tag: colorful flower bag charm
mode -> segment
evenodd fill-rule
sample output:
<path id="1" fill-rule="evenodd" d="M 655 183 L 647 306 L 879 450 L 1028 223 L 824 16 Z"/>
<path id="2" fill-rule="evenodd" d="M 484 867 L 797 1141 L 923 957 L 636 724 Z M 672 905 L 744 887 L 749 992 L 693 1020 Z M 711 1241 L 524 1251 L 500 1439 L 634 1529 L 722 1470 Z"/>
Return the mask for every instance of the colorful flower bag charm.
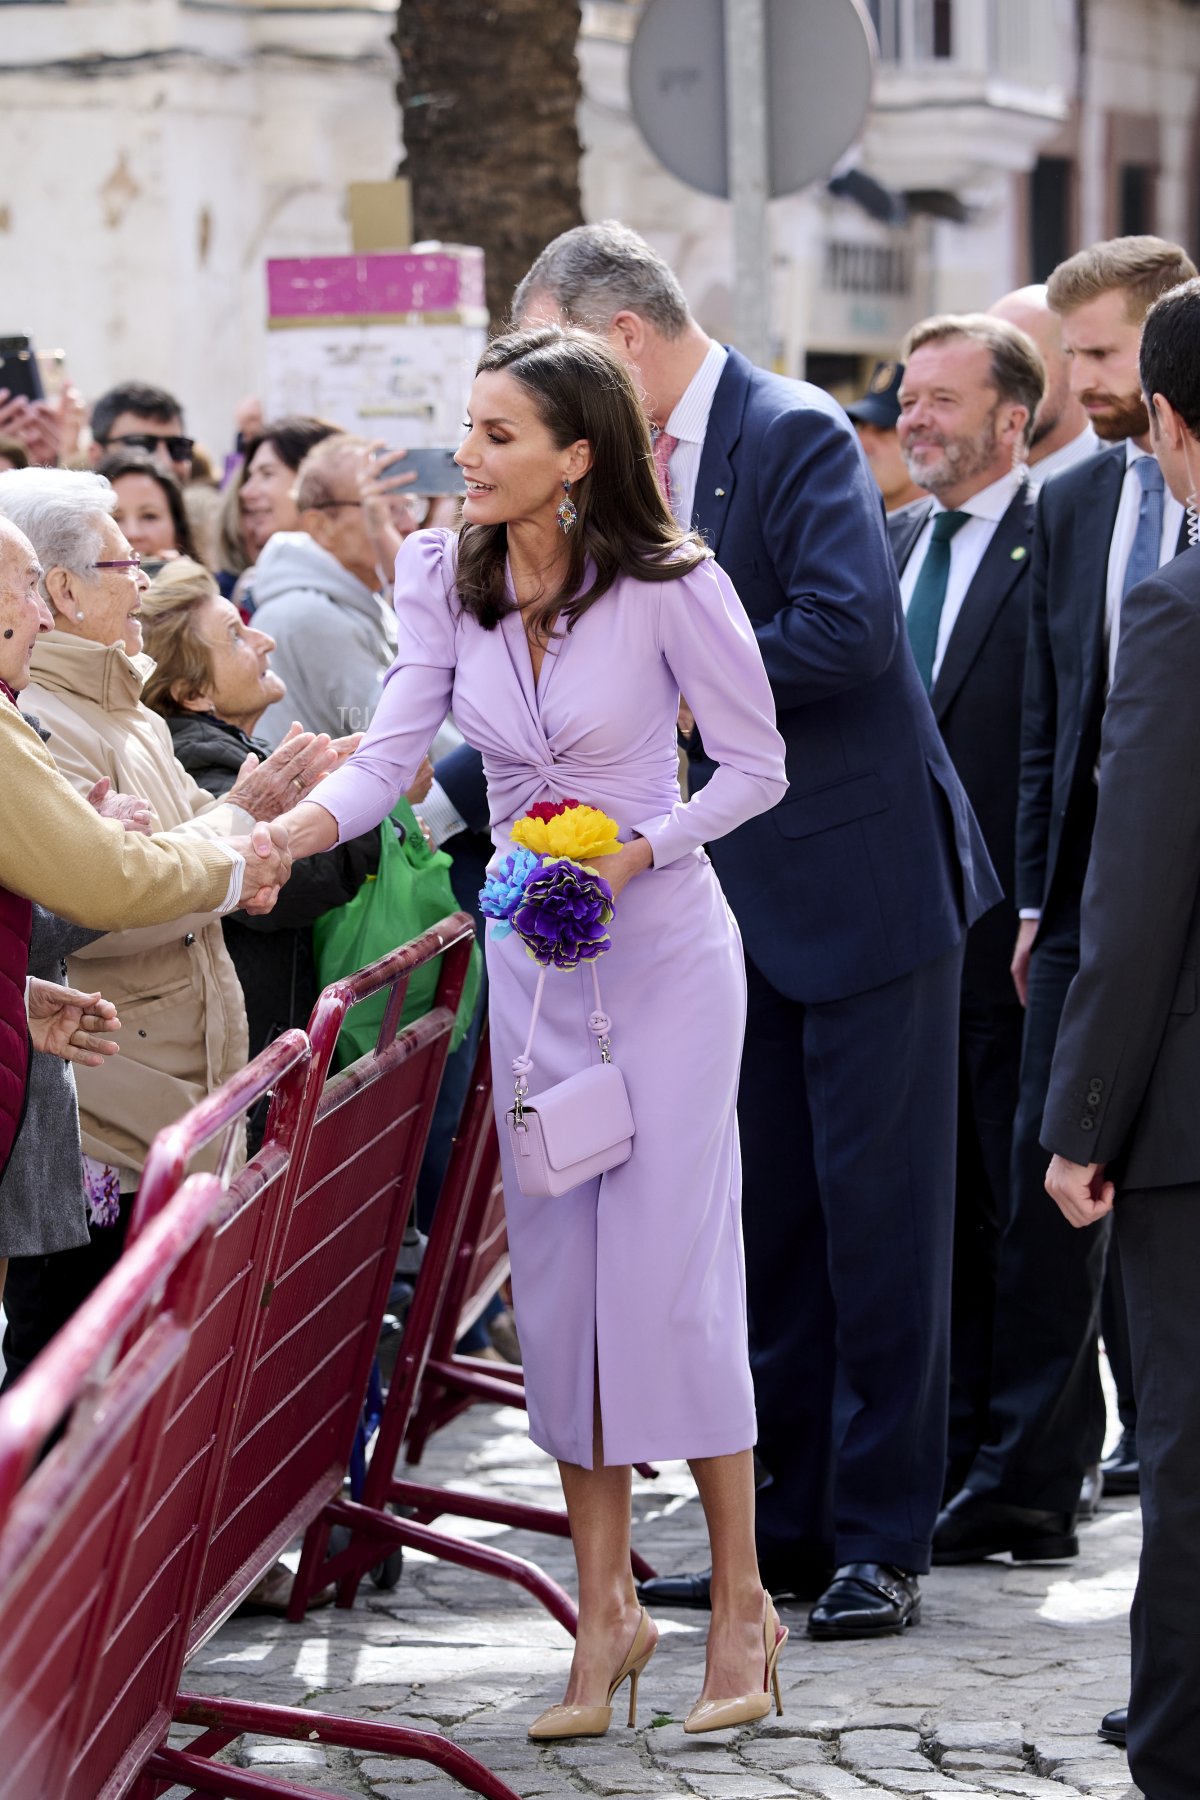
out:
<path id="1" fill-rule="evenodd" d="M 480 897 L 481 909 L 493 922 L 493 937 L 515 933 L 540 966 L 528 1036 L 522 1055 L 514 1059 L 515 1098 L 506 1118 L 519 1187 L 528 1198 L 557 1197 L 619 1165 L 632 1155 L 634 1124 L 624 1079 L 610 1058 L 610 1021 L 602 1005 L 595 960 L 612 946 L 607 929 L 615 914 L 611 887 L 586 860 L 619 851 L 616 822 L 598 809 L 570 800 L 536 805 L 512 827 L 513 849 L 489 876 Z M 533 1041 L 548 968 L 573 969 L 590 964 L 595 1005 L 587 1023 L 598 1043 L 602 1060 L 533 1097 L 529 1094 Z"/>

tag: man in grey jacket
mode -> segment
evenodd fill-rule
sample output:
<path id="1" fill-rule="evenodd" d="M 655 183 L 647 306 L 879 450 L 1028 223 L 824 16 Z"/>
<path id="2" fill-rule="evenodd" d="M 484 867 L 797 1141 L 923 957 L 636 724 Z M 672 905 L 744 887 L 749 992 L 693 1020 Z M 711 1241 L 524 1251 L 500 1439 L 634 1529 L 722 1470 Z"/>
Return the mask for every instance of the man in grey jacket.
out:
<path id="1" fill-rule="evenodd" d="M 322 721 L 310 727 L 338 737 L 366 729 L 377 705 L 384 676 L 394 656 L 396 635 L 389 603 L 390 569 L 378 567 L 376 546 L 367 530 L 358 483 L 370 450 L 363 439 L 340 433 L 315 446 L 300 467 L 294 492 L 301 529 L 276 533 L 264 548 L 254 575 L 255 625 L 276 639 L 271 665 L 287 684 L 287 699 L 265 710 L 258 734 L 276 746 L 294 718 Z"/>
<path id="2" fill-rule="evenodd" d="M 381 694 L 383 679 L 395 655 L 396 633 L 391 605 L 392 565 L 401 539 L 393 530 L 382 536 L 370 529 L 367 495 L 379 488 L 369 443 L 349 434 L 337 434 L 314 446 L 300 466 L 294 492 L 301 530 L 272 535 L 256 565 L 254 625 L 276 639 L 270 663 L 287 685 L 287 699 L 267 708 L 257 728 L 260 737 L 277 746 L 293 719 L 322 721 L 310 727 L 338 737 L 367 729 Z M 465 829 L 464 822 L 427 765 L 407 794 L 438 845 Z M 440 755 L 461 741 L 455 733 L 435 751 Z"/>

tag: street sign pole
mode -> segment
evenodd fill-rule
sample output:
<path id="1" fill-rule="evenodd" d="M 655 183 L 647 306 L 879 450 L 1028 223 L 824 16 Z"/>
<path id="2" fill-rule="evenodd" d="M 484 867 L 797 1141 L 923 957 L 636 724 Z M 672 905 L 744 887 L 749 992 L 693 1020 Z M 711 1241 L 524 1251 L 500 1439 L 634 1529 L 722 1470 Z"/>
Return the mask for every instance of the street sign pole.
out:
<path id="1" fill-rule="evenodd" d="M 771 258 L 768 215 L 769 184 L 765 0 L 724 0 L 726 98 L 729 186 L 732 215 L 734 260 L 734 339 L 738 348 L 755 364 L 767 367 L 770 357 Z"/>

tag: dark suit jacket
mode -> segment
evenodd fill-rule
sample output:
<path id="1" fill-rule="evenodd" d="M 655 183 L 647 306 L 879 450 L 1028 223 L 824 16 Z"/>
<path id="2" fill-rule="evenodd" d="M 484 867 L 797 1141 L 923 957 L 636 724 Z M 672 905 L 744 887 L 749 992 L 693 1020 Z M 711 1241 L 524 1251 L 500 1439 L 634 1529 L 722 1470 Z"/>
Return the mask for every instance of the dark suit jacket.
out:
<path id="1" fill-rule="evenodd" d="M 854 433 L 838 405 L 819 389 L 762 371 L 731 349 L 714 398 L 699 468 L 693 517 L 736 587 L 754 625 L 775 698 L 791 787 L 784 801 L 714 844 L 710 851 L 754 962 L 781 994 L 811 1004 L 883 985 L 946 952 L 1000 895 L 980 832 L 939 733 L 909 650 L 879 496 Z M 712 773 L 699 744 L 693 746 L 692 781 L 698 787 Z"/>
<path id="2" fill-rule="evenodd" d="M 931 696 L 934 716 L 978 821 L 1006 898 L 970 928 L 962 976 L 964 991 L 1000 1005 L 1018 1004 L 1009 969 L 1018 925 L 1013 894 L 1021 722 L 1021 702 L 1029 609 L 1031 552 L 1036 496 L 1028 483 L 1017 492 L 995 530 L 970 585 L 948 641 Z M 886 526 L 898 569 L 902 573 L 935 504 L 926 498 L 890 514 Z"/>
<path id="3" fill-rule="evenodd" d="M 1200 968 L 1200 582 L 1200 551 L 1193 548 L 1129 592 L 1124 601 L 1119 658 L 1104 723 L 1098 810 L 1083 900 L 1080 969 L 1070 989 L 1060 1028 L 1042 1131 L 1043 1145 L 1079 1163 L 1114 1163 L 1120 1185 L 1155 1188 L 1200 1181 L 1200 1013 L 1197 1009 L 1197 973 Z"/>
<path id="4" fill-rule="evenodd" d="M 1076 896 L 1082 883 L 1095 796 L 1094 780 L 1107 680 L 1104 628 L 1108 557 L 1127 463 L 1124 442 L 1094 455 L 1050 481 L 1040 493 L 1034 539 L 1029 638 L 1026 663 L 1017 836 L 1016 900 L 1019 908 L 1041 908 L 1044 926 L 1052 921 L 1058 895 Z M 1064 844 L 1074 851 L 1060 866 Z"/>

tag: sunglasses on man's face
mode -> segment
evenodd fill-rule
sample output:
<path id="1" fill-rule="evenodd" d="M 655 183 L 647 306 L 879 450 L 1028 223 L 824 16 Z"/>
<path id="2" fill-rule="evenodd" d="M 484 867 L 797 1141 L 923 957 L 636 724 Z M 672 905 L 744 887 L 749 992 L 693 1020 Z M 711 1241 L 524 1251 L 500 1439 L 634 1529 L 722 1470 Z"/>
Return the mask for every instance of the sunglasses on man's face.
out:
<path id="1" fill-rule="evenodd" d="M 186 436 L 170 434 L 131 433 L 110 437 L 104 441 L 104 447 L 120 446 L 142 450 L 153 456 L 159 445 L 165 445 L 170 459 L 176 462 L 186 462 L 192 459 L 195 440 Z"/>

